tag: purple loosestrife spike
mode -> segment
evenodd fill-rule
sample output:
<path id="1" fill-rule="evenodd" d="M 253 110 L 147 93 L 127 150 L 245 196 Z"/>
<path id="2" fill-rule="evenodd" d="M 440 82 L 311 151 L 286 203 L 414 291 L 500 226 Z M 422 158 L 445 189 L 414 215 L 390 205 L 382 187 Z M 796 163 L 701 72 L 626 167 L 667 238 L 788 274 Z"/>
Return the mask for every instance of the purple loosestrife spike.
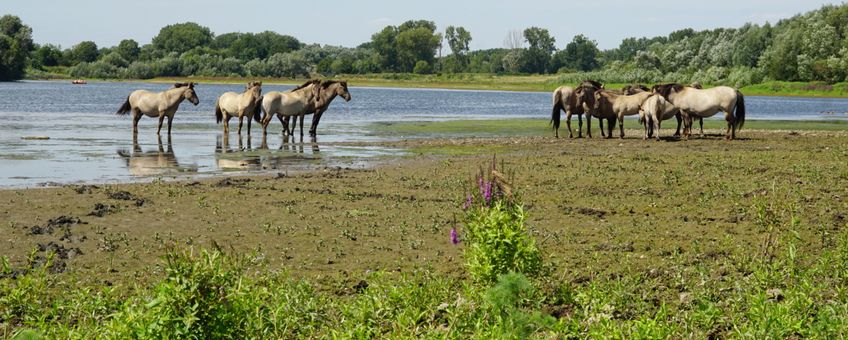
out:
<path id="1" fill-rule="evenodd" d="M 479 192 L 482 196 L 483 195 L 485 190 L 484 187 L 484 181 L 482 176 L 479 176 L 477 181 Z"/>
<path id="2" fill-rule="evenodd" d="M 452 228 L 451 233 L 450 231 L 450 236 L 452 244 L 456 245 L 460 242 L 458 238 L 457 232 L 455 228 Z"/>
<path id="3" fill-rule="evenodd" d="M 470 208 L 473 201 L 473 195 L 469 194 L 463 206 L 463 210 L 468 210 L 466 209 Z"/>
<path id="4" fill-rule="evenodd" d="M 487 182 L 485 188 L 484 194 L 483 194 L 485 201 L 487 205 L 491 203 L 492 195 L 492 182 Z"/>

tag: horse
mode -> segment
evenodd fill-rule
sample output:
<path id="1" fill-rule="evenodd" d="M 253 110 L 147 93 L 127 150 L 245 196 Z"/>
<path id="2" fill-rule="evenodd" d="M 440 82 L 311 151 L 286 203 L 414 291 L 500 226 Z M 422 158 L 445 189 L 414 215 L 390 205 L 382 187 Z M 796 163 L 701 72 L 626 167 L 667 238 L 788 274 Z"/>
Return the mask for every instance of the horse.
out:
<path id="1" fill-rule="evenodd" d="M 327 109 L 336 96 L 341 96 L 347 102 L 351 101 L 351 96 L 348 90 L 347 82 L 345 81 L 324 80 L 319 83 L 318 90 L 314 110 L 305 113 L 300 116 L 301 136 L 302 141 L 305 114 L 306 115 L 314 113 L 309 132 L 310 137 L 316 137 L 318 124 L 322 115 Z M 290 135 L 292 135 L 297 124 L 293 123 Z M 287 125 L 287 121 L 283 123 L 285 128 Z"/>
<path id="2" fill-rule="evenodd" d="M 679 108 L 684 118 L 684 125 L 683 138 L 687 140 L 691 133 L 692 117 L 710 117 L 719 112 L 724 112 L 727 123 L 726 139 L 735 139 L 737 130 L 741 129 L 744 125 L 746 112 L 743 95 L 736 89 L 725 86 L 721 86 L 708 89 L 699 89 L 678 84 L 673 83 L 669 84 L 660 84 L 653 87 L 652 92 L 660 94 L 667 100 Z"/>
<path id="3" fill-rule="evenodd" d="M 323 114 L 328 108 L 330 104 L 336 96 L 341 96 L 347 103 L 352 99 L 348 89 L 347 81 L 332 81 L 326 80 L 321 83 L 321 88 L 316 109 L 309 132 L 310 136 L 315 137 L 317 133 L 317 127 Z M 301 127 L 303 122 L 301 119 Z"/>
<path id="4" fill-rule="evenodd" d="M 680 110 L 660 95 L 651 93 L 641 104 L 639 109 L 640 121 L 644 121 L 644 125 L 645 135 L 643 139 L 651 138 L 654 133 L 656 134 L 656 141 L 660 140 L 659 132 L 661 123 L 662 120 L 666 120 L 676 116 L 680 117 Z"/>
<path id="5" fill-rule="evenodd" d="M 216 121 L 218 123 L 224 122 L 224 133 L 228 134 L 229 119 L 233 117 L 239 117 L 239 122 L 238 133 L 240 136 L 243 123 L 243 117 L 249 115 L 260 124 L 261 122 L 261 88 L 262 82 L 252 82 L 247 84 L 244 92 L 240 94 L 233 92 L 225 92 L 217 100 L 215 109 Z M 251 120 L 248 116 L 248 129 L 247 134 L 250 135 L 251 131 Z"/>
<path id="6" fill-rule="evenodd" d="M 559 130 L 561 117 L 560 112 L 562 109 L 566 114 L 566 120 L 569 133 L 569 138 L 573 138 L 573 132 L 571 128 L 571 115 L 576 114 L 578 118 L 579 127 L 578 132 L 578 138 L 582 138 L 582 130 L 583 122 L 582 117 L 585 111 L 582 105 L 577 105 L 577 96 L 573 88 L 566 86 L 559 86 L 553 93 L 553 107 L 551 115 L 551 123 L 555 133 L 555 137 L 559 138 L 558 130 Z M 592 117 L 587 116 L 587 120 Z"/>
<path id="7" fill-rule="evenodd" d="M 554 91 L 553 98 L 553 109 L 551 113 L 551 120 L 558 139 L 559 133 L 560 110 L 566 111 L 566 123 L 568 127 L 568 138 L 574 137 L 571 127 L 571 115 L 576 113 L 578 123 L 577 138 L 583 138 L 583 124 L 582 115 L 586 113 L 587 132 L 590 139 L 592 136 L 591 123 L 592 115 L 590 114 L 594 103 L 593 94 L 599 89 L 603 89 L 605 85 L 593 80 L 583 80 L 577 88 L 573 88 L 566 86 L 561 86 Z"/>
<path id="8" fill-rule="evenodd" d="M 624 116 L 639 114 L 639 109 L 642 103 L 652 93 L 648 92 L 641 92 L 631 95 L 618 94 L 610 91 L 601 90 L 595 92 L 595 110 L 601 110 L 601 114 L 605 116 L 615 115 L 619 125 L 620 131 L 620 138 L 624 138 L 624 131 L 623 126 Z M 612 132 L 612 127 L 609 127 L 609 131 Z M 611 136 L 607 136 L 609 139 Z"/>
<path id="9" fill-rule="evenodd" d="M 263 131 L 263 135 L 267 135 L 267 127 L 275 114 L 284 126 L 284 135 L 287 131 L 287 124 L 283 121 L 283 117 L 300 116 L 315 111 L 320 84 L 320 80 L 311 80 L 287 92 L 272 91 L 267 93 L 261 97 L 261 109 L 264 114 L 262 119 Z M 301 129 L 301 140 L 303 134 Z"/>
<path id="10" fill-rule="evenodd" d="M 161 130 L 164 118 L 168 116 L 168 133 L 169 137 L 171 133 L 172 122 L 174 115 L 182 101 L 187 100 L 196 106 L 199 104 L 199 100 L 194 90 L 195 82 L 187 83 L 176 83 L 172 88 L 165 91 L 156 93 L 145 90 L 137 90 L 132 92 L 116 113 L 118 115 L 124 115 L 131 111 L 133 114 L 133 131 L 134 137 L 138 132 L 137 125 L 142 116 L 146 115 L 150 117 L 159 117 L 159 122 L 157 132 L 158 136 Z"/>

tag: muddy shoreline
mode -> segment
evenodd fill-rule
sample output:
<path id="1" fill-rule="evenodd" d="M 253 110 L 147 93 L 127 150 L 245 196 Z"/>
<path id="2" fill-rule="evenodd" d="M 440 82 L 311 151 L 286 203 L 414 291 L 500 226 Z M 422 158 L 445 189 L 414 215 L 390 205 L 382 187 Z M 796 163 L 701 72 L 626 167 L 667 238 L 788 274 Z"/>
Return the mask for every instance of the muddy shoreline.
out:
<path id="1" fill-rule="evenodd" d="M 757 225 L 756 203 L 767 200 L 792 203 L 805 226 L 798 233 L 803 251 L 817 251 L 820 227 L 835 231 L 846 227 L 848 208 L 848 133 L 837 131 L 746 131 L 742 140 L 727 142 L 715 133 L 685 142 L 669 141 L 556 139 L 545 137 L 450 138 L 380 142 L 380 146 L 407 149 L 411 153 L 363 168 L 334 167 L 302 172 L 122 184 L 72 185 L 50 188 L 0 189 L 0 230 L 5 236 L 0 252 L 17 271 L 41 264 L 49 251 L 59 254 L 54 272 L 84 283 L 132 285 L 161 277 L 161 256 L 170 248 L 218 248 L 252 256 L 273 270 L 287 271 L 298 277 L 359 277 L 370 271 L 405 271 L 423 267 L 451 275 L 463 275 L 461 248 L 450 243 L 449 231 L 460 224 L 462 199 L 474 174 L 495 155 L 514 176 L 529 213 L 528 224 L 559 275 L 589 276 L 610 275 L 623 270 L 661 270 L 682 256 L 700 261 L 704 266 L 719 266 L 720 254 L 731 248 L 748 247 L 755 251 L 765 232 Z"/>

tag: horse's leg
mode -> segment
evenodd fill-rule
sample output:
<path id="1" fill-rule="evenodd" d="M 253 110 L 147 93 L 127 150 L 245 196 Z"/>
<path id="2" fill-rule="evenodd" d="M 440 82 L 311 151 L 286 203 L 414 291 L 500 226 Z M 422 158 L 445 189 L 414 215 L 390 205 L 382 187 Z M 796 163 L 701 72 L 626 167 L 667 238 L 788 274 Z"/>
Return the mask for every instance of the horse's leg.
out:
<path id="1" fill-rule="evenodd" d="M 569 138 L 573 138 L 573 135 L 571 125 L 571 118 L 572 114 L 570 110 L 567 110 L 566 115 L 566 119 L 567 127 L 569 131 Z"/>
<path id="2" fill-rule="evenodd" d="M 241 132 L 243 124 L 243 120 L 244 116 L 243 115 L 239 115 L 238 117 L 239 121 L 238 130 L 238 135 L 241 135 Z"/>
<path id="3" fill-rule="evenodd" d="M 229 121 L 231 118 L 232 117 L 227 114 L 225 114 L 224 123 L 224 134 L 227 135 L 228 135 L 229 131 L 228 127 L 229 125 Z"/>
<path id="4" fill-rule="evenodd" d="M 170 113 L 172 114 L 168 115 L 168 137 L 170 140 L 172 124 L 173 118 L 175 113 Z"/>
<path id="5" fill-rule="evenodd" d="M 159 135 L 164 121 L 165 115 L 163 112 L 160 112 L 159 116 L 159 120 L 157 132 L 157 135 Z"/>
<path id="6" fill-rule="evenodd" d="M 282 131 L 283 136 L 286 136 L 288 131 L 288 122 L 284 118 L 282 115 L 277 115 L 278 120 L 281 122 L 282 127 Z"/>
<path id="7" fill-rule="evenodd" d="M 705 136 L 703 126 L 703 117 L 699 117 L 700 131 L 700 132 L 702 138 Z"/>
<path id="8" fill-rule="evenodd" d="M 304 124 L 305 114 L 301 114 L 299 117 L 300 123 L 300 142 L 303 143 L 304 131 Z"/>
<path id="9" fill-rule="evenodd" d="M 675 133 L 674 136 L 679 137 L 681 136 L 681 125 L 683 121 L 682 114 L 679 112 L 675 114 L 675 117 L 677 121 L 677 128 Z"/>
<path id="10" fill-rule="evenodd" d="M 247 121 L 247 129 L 248 127 L 247 135 L 250 136 L 251 134 L 251 122 L 253 117 L 252 116 L 248 116 Z"/>
<path id="11" fill-rule="evenodd" d="M 134 111 L 133 109 L 133 132 L 134 138 L 138 133 L 138 128 L 137 130 L 138 123 L 141 118 L 143 115 L 139 110 L 135 109 Z"/>
<path id="12" fill-rule="evenodd" d="M 598 125 L 602 126 L 601 127 L 601 137 L 607 138 L 606 132 L 604 132 L 604 119 L 602 118 L 598 118 Z"/>
<path id="13" fill-rule="evenodd" d="M 640 118 L 644 131 L 644 135 L 643 140 L 647 140 L 650 136 L 649 135 L 649 126 L 651 126 L 653 122 L 651 117 L 647 115 L 642 118 Z"/>
<path id="14" fill-rule="evenodd" d="M 661 118 L 659 117 L 656 118 L 654 124 L 654 129 L 653 133 L 655 134 L 656 141 L 660 141 L 660 136 Z"/>
<path id="15" fill-rule="evenodd" d="M 619 122 L 618 122 L 620 130 L 620 138 L 623 139 L 624 137 L 624 131 L 623 126 L 624 116 L 623 114 L 619 114 L 618 118 Z"/>
<path id="16" fill-rule="evenodd" d="M 320 109 L 318 110 L 314 113 L 309 132 L 310 136 L 313 137 L 317 136 L 317 127 L 321 117 L 326 110 L 326 106 L 324 109 Z"/>
<path id="17" fill-rule="evenodd" d="M 582 114 L 579 114 L 577 115 L 578 119 L 578 138 L 582 138 L 582 127 L 583 123 L 582 118 Z"/>
<path id="18" fill-rule="evenodd" d="M 588 113 L 586 114 L 587 118 L 587 136 L 588 138 L 592 138 L 591 129 L 591 122 L 592 118 L 591 114 Z"/>
<path id="19" fill-rule="evenodd" d="M 735 120 L 734 116 L 730 113 L 725 113 L 725 118 L 727 122 L 727 126 L 725 139 L 730 140 L 734 139 L 735 137 Z"/>

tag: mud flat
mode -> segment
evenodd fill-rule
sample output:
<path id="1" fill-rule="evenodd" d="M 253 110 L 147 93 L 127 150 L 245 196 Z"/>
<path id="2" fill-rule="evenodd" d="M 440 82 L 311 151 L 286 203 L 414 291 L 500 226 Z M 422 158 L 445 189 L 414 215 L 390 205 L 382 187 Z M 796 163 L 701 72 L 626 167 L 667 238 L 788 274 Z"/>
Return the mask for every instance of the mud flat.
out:
<path id="1" fill-rule="evenodd" d="M 0 255 L 7 257 L 12 268 L 27 268 L 32 256 L 58 249 L 65 254 L 57 271 L 83 281 L 129 283 L 158 278 L 160 256 L 173 247 L 223 248 L 241 253 L 255 252 L 271 266 L 304 277 L 354 275 L 376 270 L 405 271 L 420 266 L 462 276 L 461 247 L 450 244 L 448 234 L 459 222 L 464 195 L 475 172 L 496 154 L 500 163 L 513 172 L 530 215 L 528 223 L 546 253 L 563 273 L 574 272 L 586 277 L 639 268 L 647 271 L 661 269 L 678 256 L 696 259 L 704 266 L 718 265 L 723 254 L 740 247 L 756 254 L 767 232 L 758 222 L 758 205 L 778 204 L 802 222 L 796 232 L 801 250 L 816 252 L 825 236 L 837 234 L 848 220 L 848 134 L 838 131 L 745 131 L 742 141 L 723 141 L 717 132 L 685 142 L 671 141 L 556 139 L 541 137 L 458 138 L 408 140 L 378 143 L 381 147 L 403 148 L 409 152 L 387 164 L 365 169 L 328 168 L 295 174 L 110 185 L 78 186 L 0 191 L 0 232 L 5 235 Z"/>

